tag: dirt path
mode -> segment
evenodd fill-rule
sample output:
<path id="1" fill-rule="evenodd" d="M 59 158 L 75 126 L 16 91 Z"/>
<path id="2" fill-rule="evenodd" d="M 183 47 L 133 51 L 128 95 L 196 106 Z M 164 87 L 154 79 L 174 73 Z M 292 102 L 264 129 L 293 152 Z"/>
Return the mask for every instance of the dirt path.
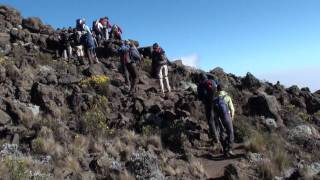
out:
<path id="1" fill-rule="evenodd" d="M 222 179 L 222 177 L 224 173 L 224 168 L 228 165 L 235 162 L 239 161 L 240 159 L 244 157 L 245 150 L 244 152 L 244 150 L 240 144 L 236 144 L 233 151 L 235 155 L 236 156 L 231 158 L 225 159 L 223 156 L 223 154 L 214 154 L 213 152 L 207 151 L 205 152 L 199 157 L 198 158 L 202 163 L 208 178 L 211 179 Z"/>

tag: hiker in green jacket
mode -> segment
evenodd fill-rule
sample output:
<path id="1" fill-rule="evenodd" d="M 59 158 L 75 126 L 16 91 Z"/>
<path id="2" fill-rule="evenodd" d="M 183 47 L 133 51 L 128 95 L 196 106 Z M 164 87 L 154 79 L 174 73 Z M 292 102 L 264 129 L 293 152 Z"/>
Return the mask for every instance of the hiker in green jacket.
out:
<path id="1" fill-rule="evenodd" d="M 223 86 L 220 82 L 217 86 L 217 95 L 221 97 L 224 97 L 224 101 L 225 101 L 228 107 L 230 115 L 232 120 L 234 120 L 235 111 L 234 106 L 232 100 L 232 99 L 228 94 L 227 92 L 223 90 L 224 87 Z"/>

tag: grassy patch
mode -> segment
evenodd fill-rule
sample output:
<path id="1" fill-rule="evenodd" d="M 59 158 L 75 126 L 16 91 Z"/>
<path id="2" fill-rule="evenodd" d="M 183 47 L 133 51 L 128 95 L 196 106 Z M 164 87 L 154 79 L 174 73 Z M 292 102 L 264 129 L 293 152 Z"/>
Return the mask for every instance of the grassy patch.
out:
<path id="1" fill-rule="evenodd" d="M 109 113 L 108 101 L 106 97 L 102 96 L 97 100 L 97 101 L 89 110 L 84 113 L 82 121 L 82 128 L 85 134 L 91 134 L 95 136 L 95 137 L 109 135 L 113 134 L 113 130 L 109 128 L 108 123 L 108 119 L 107 117 Z"/>

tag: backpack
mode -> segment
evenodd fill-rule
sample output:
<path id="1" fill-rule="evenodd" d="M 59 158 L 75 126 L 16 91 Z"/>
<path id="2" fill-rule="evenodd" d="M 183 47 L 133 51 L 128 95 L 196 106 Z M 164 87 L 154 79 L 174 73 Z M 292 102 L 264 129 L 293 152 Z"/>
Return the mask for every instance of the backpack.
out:
<path id="1" fill-rule="evenodd" d="M 198 95 L 201 100 L 210 101 L 214 100 L 213 99 L 214 94 L 216 91 L 217 83 L 213 80 L 209 79 L 205 81 L 201 83 L 201 84 L 198 90 Z"/>
<path id="2" fill-rule="evenodd" d="M 219 97 L 215 97 L 213 101 L 213 105 L 215 110 L 217 111 L 220 116 L 227 114 L 229 112 L 228 110 L 228 106 L 224 99 L 226 97 L 224 96 L 217 96 Z"/>

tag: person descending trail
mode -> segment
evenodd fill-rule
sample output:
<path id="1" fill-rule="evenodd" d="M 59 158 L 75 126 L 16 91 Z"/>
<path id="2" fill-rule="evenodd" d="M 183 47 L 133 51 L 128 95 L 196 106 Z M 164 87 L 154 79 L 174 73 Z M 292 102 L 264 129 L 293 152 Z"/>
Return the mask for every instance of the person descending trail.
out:
<path id="1" fill-rule="evenodd" d="M 224 91 L 223 90 L 223 86 L 220 82 L 217 87 L 217 95 L 214 99 L 213 101 L 214 115 L 215 121 L 220 122 L 221 122 L 219 135 L 220 137 L 220 141 L 223 148 L 223 152 L 225 157 L 229 157 L 234 156 L 233 152 L 232 151 L 232 147 L 234 139 L 234 133 L 232 120 L 234 117 L 234 108 L 231 97 Z M 224 135 L 226 132 L 226 136 Z"/>
<path id="2" fill-rule="evenodd" d="M 206 74 L 201 72 L 200 77 L 200 82 L 197 89 L 198 94 L 198 98 L 202 101 L 205 107 L 205 113 L 207 121 L 209 128 L 209 136 L 212 141 L 212 145 L 214 145 L 214 149 L 215 149 L 220 145 L 218 129 L 219 131 L 219 124 L 220 124 L 218 120 L 214 118 L 213 106 L 213 102 L 215 93 L 217 93 L 217 84 L 214 80 L 208 79 Z"/>
<path id="3" fill-rule="evenodd" d="M 166 82 L 166 85 L 168 92 L 171 92 L 171 88 L 169 83 L 168 74 L 168 68 L 167 63 L 168 65 L 168 60 L 165 54 L 165 51 L 156 43 L 153 44 L 152 61 L 152 70 L 153 74 L 156 74 L 157 78 L 158 78 L 160 83 L 161 91 L 163 94 L 165 93 L 164 88 L 163 79 L 163 75 Z"/>

